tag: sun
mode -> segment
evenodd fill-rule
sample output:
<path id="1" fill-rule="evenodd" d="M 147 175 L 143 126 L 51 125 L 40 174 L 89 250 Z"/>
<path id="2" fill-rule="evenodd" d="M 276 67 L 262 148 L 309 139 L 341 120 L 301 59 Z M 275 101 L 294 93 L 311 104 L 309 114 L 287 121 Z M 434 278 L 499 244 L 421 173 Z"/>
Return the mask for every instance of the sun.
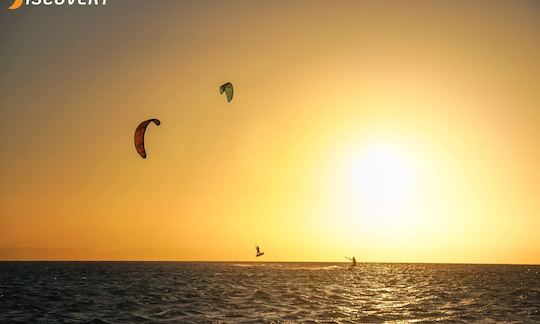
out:
<path id="1" fill-rule="evenodd" d="M 344 213 L 344 222 L 350 225 L 368 225 L 375 228 L 383 227 L 387 229 L 394 227 L 398 227 L 405 222 L 403 218 L 410 214 L 411 202 L 416 194 L 419 174 L 417 166 L 412 156 L 398 146 L 385 143 L 374 143 L 370 145 L 365 145 L 350 152 L 344 157 L 340 167 L 340 199 Z"/>
<path id="2" fill-rule="evenodd" d="M 383 215 L 396 209 L 403 206 L 414 187 L 415 173 L 411 164 L 403 154 L 397 150 L 382 146 L 370 149 L 362 153 L 352 161 L 350 172 L 350 182 L 349 186 L 351 193 L 355 195 L 360 203 L 368 210 L 377 214 Z"/>

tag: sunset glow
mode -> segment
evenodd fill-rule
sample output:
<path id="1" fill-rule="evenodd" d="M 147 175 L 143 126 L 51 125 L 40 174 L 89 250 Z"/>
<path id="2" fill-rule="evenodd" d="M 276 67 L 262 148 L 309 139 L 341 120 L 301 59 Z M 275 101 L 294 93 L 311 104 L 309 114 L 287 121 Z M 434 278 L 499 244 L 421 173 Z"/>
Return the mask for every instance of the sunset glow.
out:
<path id="1" fill-rule="evenodd" d="M 226 2 L 142 1 L 130 4 L 130 15 L 125 15 L 125 1 L 109 1 L 107 5 L 81 9 L 66 7 L 44 10 L 25 8 L 0 14 L 3 27 L 0 69 L 0 135 L 3 140 L 0 195 L 0 259 L 153 260 L 254 260 L 254 244 L 264 247 L 266 261 L 343 261 L 343 255 L 354 255 L 363 262 L 540 263 L 540 107 L 540 12 L 537 2 L 506 1 L 458 3 L 450 1 L 414 2 L 350 1 L 335 5 L 328 1 Z M 142 160 L 133 146 L 133 134 L 139 122 L 157 117 L 162 123 L 149 129 L 146 144 L 148 157 Z M 229 104 L 219 92 L 220 84 L 233 82 L 235 99 Z"/>

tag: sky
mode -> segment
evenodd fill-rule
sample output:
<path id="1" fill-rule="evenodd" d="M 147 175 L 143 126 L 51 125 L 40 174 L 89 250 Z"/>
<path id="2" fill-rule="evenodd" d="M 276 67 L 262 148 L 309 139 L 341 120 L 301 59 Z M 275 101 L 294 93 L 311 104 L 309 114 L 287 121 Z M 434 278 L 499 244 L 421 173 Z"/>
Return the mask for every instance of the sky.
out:
<path id="1" fill-rule="evenodd" d="M 106 6 L 82 7 L 23 7 L 14 11 L 7 10 L 10 0 L 0 10 L 0 136 L 3 142 L 0 163 L 0 260 L 160 260 L 345 261 L 344 256 L 354 256 L 362 262 L 540 263 L 540 36 L 540 6 L 535 1 L 230 1 L 108 0 Z M 140 122 L 150 118 L 161 119 L 161 126 L 150 125 L 146 135 L 147 160 L 139 158 L 133 144 L 133 132 Z M 232 81 L 236 95 L 230 104 L 219 92 L 220 84 Z M 256 244 L 266 253 L 263 260 L 254 258 Z"/>

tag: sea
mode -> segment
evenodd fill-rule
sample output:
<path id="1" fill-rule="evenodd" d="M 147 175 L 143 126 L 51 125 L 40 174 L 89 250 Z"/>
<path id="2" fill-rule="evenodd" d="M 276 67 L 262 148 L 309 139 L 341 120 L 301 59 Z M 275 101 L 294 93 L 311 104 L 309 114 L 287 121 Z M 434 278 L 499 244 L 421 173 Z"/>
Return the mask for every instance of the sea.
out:
<path id="1" fill-rule="evenodd" d="M 359 263 L 354 269 L 343 263 L 246 263 L 224 262 L 0 262 L 0 323 L 136 323 L 140 322 L 201 323 L 338 323 L 425 322 L 540 323 L 540 266 L 512 265 L 404 264 Z"/>

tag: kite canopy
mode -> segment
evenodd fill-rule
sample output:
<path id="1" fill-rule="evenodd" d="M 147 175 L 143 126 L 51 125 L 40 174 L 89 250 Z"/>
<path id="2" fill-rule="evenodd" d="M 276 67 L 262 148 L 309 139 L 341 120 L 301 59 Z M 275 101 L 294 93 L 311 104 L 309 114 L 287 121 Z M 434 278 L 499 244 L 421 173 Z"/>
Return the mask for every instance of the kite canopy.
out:
<path id="1" fill-rule="evenodd" d="M 226 83 L 220 86 L 220 94 L 226 93 L 227 101 L 230 102 L 232 101 L 234 92 L 233 87 L 233 85 L 229 82 Z"/>
<path id="2" fill-rule="evenodd" d="M 146 129 L 148 125 L 152 122 L 158 126 L 162 123 L 157 119 L 149 119 L 139 124 L 135 131 L 134 137 L 134 141 L 135 147 L 139 155 L 144 159 L 145 159 L 147 155 L 146 154 L 144 141 Z"/>

